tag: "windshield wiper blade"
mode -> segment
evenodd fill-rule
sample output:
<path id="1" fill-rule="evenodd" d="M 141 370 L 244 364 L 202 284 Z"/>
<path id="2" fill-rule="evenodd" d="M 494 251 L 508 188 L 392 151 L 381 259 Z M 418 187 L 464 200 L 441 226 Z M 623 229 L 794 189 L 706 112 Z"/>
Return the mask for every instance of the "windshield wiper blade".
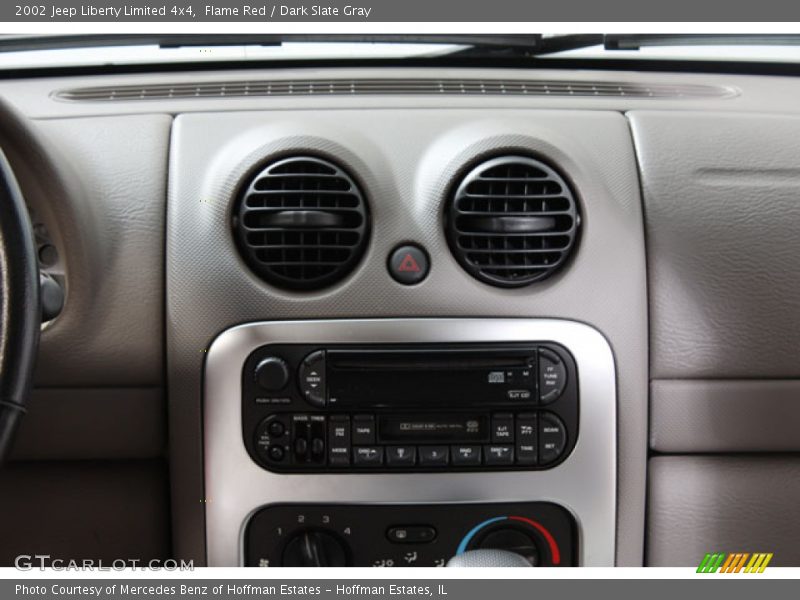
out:
<path id="1" fill-rule="evenodd" d="M 604 47 L 608 50 L 638 50 L 644 47 L 693 46 L 715 45 L 722 46 L 791 46 L 800 45 L 800 35 L 794 34 L 605 34 L 604 39 Z"/>

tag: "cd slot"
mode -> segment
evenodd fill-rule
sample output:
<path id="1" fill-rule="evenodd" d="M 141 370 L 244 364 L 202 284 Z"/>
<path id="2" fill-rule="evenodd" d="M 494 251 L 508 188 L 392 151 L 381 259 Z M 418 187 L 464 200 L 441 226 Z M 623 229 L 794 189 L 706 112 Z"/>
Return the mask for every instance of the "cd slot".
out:
<path id="1" fill-rule="evenodd" d="M 379 351 L 341 350 L 332 350 L 328 352 L 329 368 L 336 370 L 355 370 L 359 371 L 374 370 L 468 370 L 476 368 L 489 368 L 493 369 L 516 368 L 531 365 L 532 355 L 536 352 L 529 349 L 508 350 L 499 355 L 497 349 L 474 348 L 476 349 L 445 350 L 421 352 L 417 350 L 383 350 Z"/>
<path id="2" fill-rule="evenodd" d="M 327 350 L 327 365 L 326 369 L 328 405 L 332 407 L 417 407 L 496 406 L 506 404 L 530 403 L 535 400 L 537 381 L 536 374 L 537 348 L 528 346 L 503 347 L 376 349 L 351 348 Z"/>

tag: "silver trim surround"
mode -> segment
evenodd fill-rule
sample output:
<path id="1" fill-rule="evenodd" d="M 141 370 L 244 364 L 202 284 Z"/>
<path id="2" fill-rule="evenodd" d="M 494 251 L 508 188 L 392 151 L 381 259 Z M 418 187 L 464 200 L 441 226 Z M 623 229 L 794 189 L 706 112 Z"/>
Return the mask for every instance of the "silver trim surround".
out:
<path id="1" fill-rule="evenodd" d="M 566 320 L 542 319 L 388 319 L 261 322 L 237 326 L 220 334 L 208 349 L 205 369 L 204 424 L 207 566 L 238 566 L 243 564 L 242 533 L 253 510 L 265 505 L 279 503 L 447 503 L 549 501 L 560 504 L 573 513 L 579 526 L 579 566 L 614 566 L 615 549 L 616 487 L 616 374 L 612 350 L 603 335 L 588 325 Z M 279 474 L 264 470 L 249 457 L 242 440 L 241 399 L 241 370 L 247 356 L 259 346 L 272 343 L 404 343 L 515 342 L 519 341 L 551 341 L 564 345 L 571 352 L 577 364 L 580 399 L 579 436 L 572 454 L 559 466 L 548 471 L 481 473 Z"/>

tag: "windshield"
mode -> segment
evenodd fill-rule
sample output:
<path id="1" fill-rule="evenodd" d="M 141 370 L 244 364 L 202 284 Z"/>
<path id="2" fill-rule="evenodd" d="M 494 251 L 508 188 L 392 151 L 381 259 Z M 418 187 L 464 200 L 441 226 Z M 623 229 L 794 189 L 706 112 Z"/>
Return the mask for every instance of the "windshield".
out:
<path id="1" fill-rule="evenodd" d="M 286 42 L 275 46 L 250 45 L 161 47 L 155 44 L 90 47 L 78 48 L 37 49 L 0 52 L 0 68 L 74 67 L 81 66 L 154 64 L 202 62 L 256 61 L 285 60 L 328 60 L 391 59 L 437 57 L 462 50 L 468 46 L 451 44 L 381 43 L 347 42 Z"/>
<path id="2" fill-rule="evenodd" d="M 639 60 L 678 60 L 701 61 L 730 61 L 800 63 L 800 46 L 786 45 L 714 45 L 658 46 L 627 50 L 608 50 L 601 43 L 588 47 L 569 50 L 549 55 L 553 58 L 590 58 Z"/>
<path id="3" fill-rule="evenodd" d="M 400 61 L 404 59 L 429 60 L 469 59 L 475 58 L 552 61 L 567 59 L 625 59 L 629 60 L 730 61 L 800 63 L 800 35 L 629 35 L 596 34 L 456 35 L 407 36 L 397 35 L 351 35 L 177 36 L 122 35 L 0 36 L 0 69 L 19 69 L 184 63 L 299 61 L 351 61 L 355 63 L 381 59 Z"/>

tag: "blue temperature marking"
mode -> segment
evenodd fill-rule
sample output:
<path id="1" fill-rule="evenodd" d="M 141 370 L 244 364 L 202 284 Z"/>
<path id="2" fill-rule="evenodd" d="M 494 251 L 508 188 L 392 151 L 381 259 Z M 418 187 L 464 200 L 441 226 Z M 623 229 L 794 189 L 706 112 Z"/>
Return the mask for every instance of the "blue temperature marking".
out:
<path id="1" fill-rule="evenodd" d="M 461 541 L 457 548 L 456 555 L 463 554 L 471 540 L 482 528 L 493 523 L 505 520 L 509 517 L 505 516 L 501 516 L 499 517 L 491 518 L 477 525 L 471 530 L 466 535 Z"/>

